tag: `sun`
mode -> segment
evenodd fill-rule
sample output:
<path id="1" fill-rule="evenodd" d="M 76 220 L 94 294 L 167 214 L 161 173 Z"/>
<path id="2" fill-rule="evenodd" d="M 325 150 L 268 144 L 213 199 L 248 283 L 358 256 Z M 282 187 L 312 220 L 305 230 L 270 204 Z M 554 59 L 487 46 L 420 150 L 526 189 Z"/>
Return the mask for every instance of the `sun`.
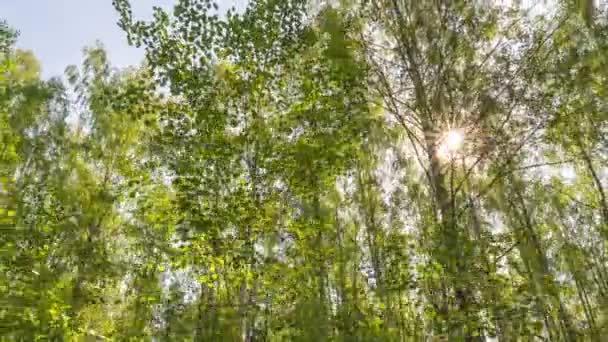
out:
<path id="1" fill-rule="evenodd" d="M 464 136 L 461 131 L 457 130 L 452 130 L 448 131 L 444 139 L 444 143 L 449 151 L 456 151 L 460 149 L 462 145 L 464 140 Z"/>
<path id="2" fill-rule="evenodd" d="M 465 139 L 464 135 L 462 131 L 458 129 L 451 129 L 445 133 L 440 141 L 440 145 L 438 151 L 439 156 L 444 158 L 448 158 L 452 156 L 458 152 L 462 147 Z"/>

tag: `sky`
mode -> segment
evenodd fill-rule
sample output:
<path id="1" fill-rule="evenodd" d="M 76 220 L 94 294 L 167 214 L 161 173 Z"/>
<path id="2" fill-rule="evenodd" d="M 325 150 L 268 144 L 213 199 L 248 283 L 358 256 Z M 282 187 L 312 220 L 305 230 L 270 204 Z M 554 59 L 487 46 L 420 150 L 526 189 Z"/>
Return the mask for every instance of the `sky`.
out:
<path id="1" fill-rule="evenodd" d="M 113 7 L 110 0 L 0 0 L 0 19 L 6 20 L 10 26 L 16 29 L 20 32 L 17 43 L 17 48 L 32 50 L 37 58 L 41 61 L 43 77 L 61 76 L 68 65 L 79 64 L 82 59 L 82 47 L 94 45 L 96 40 L 100 40 L 106 48 L 113 66 L 120 67 L 139 64 L 143 57 L 143 50 L 128 46 L 125 35 L 117 25 L 118 16 Z M 166 9 L 170 9 L 176 0 L 131 0 L 134 17 L 138 19 L 146 19 L 151 17 L 153 6 L 159 6 Z M 242 7 L 246 0 L 219 0 L 220 5 L 225 9 L 232 6 Z"/>

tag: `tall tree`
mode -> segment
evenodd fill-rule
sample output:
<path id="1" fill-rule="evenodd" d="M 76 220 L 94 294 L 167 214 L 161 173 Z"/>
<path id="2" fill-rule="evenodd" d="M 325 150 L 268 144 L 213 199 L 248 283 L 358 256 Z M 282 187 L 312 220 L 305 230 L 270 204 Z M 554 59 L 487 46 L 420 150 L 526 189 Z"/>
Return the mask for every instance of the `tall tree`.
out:
<path id="1" fill-rule="evenodd" d="M 136 21 L 128 0 L 112 1 L 129 42 L 146 50 L 146 62 L 138 68 L 113 69 L 101 44 L 85 49 L 83 64 L 66 69 L 66 82 L 40 80 L 40 67 L 31 53 L 14 49 L 15 31 L 0 23 L 0 221 L 3 230 L 0 239 L 0 340 L 243 341 L 477 341 L 492 340 L 600 341 L 608 332 L 608 278 L 606 186 L 606 28 L 604 5 L 586 1 L 562 1 L 526 8 L 518 2 L 370 0 L 366 1 L 251 0 L 243 11 L 220 12 L 212 0 L 177 0 L 172 10 L 155 9 L 150 21 Z"/>

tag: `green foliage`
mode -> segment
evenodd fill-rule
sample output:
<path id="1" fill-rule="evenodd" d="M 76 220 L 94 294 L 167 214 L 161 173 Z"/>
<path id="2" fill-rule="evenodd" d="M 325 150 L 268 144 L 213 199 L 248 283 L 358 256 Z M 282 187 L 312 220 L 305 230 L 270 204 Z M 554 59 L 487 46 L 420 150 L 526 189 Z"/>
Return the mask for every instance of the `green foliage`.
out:
<path id="1" fill-rule="evenodd" d="M 151 21 L 134 21 L 129 0 L 112 1 L 129 42 L 146 50 L 146 65 L 122 70 L 112 68 L 101 42 L 85 50 L 82 65 L 66 68 L 66 82 L 40 80 L 40 67 L 32 53 L 14 49 L 15 31 L 0 22 L 0 336 L 0 340 L 21 341 L 353 341 L 500 340 L 601 341 L 608 333 L 608 203 L 606 199 L 607 67 L 608 29 L 599 9 L 564 0 L 554 11 L 539 14 L 510 3 L 403 1 L 340 1 L 330 5 L 302 0 L 252 0 L 244 11 L 221 14 L 212 0 L 178 0 L 171 12 L 156 7 Z M 462 135 L 458 146 L 446 146 L 448 131 Z"/>

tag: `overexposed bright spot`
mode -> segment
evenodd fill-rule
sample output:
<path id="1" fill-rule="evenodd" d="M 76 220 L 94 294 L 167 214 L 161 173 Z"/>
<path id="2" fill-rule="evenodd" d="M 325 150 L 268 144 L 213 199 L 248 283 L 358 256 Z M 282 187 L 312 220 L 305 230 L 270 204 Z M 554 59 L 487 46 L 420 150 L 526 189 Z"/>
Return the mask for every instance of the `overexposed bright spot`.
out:
<path id="1" fill-rule="evenodd" d="M 446 135 L 444 142 L 448 150 L 453 151 L 459 150 L 462 145 L 464 138 L 463 134 L 460 131 L 456 130 L 450 130 Z"/>
<path id="2" fill-rule="evenodd" d="M 441 140 L 440 145 L 438 151 L 439 156 L 443 158 L 447 158 L 457 153 L 462 147 L 465 138 L 463 132 L 457 129 L 451 129 L 444 134 Z"/>
<path id="3" fill-rule="evenodd" d="M 571 184 L 575 181 L 576 177 L 576 172 L 574 168 L 570 165 L 565 165 L 561 167 L 559 171 L 561 176 L 567 183 Z"/>

